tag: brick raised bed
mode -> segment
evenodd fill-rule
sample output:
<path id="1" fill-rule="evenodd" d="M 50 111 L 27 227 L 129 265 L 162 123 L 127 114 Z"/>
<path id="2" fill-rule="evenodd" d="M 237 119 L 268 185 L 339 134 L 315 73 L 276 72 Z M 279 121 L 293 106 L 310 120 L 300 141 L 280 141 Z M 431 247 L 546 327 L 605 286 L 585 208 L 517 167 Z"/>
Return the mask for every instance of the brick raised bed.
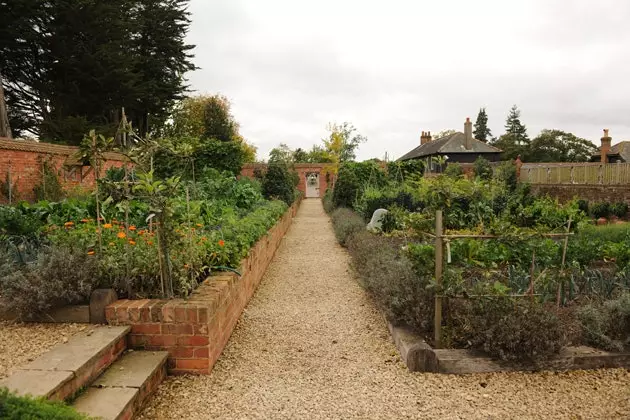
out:
<path id="1" fill-rule="evenodd" d="M 165 350 L 169 352 L 168 369 L 171 374 L 208 374 L 225 346 L 243 310 L 254 293 L 283 238 L 290 226 L 299 206 L 299 201 L 290 207 L 274 227 L 252 247 L 248 256 L 241 262 L 240 277 L 233 273 L 220 273 L 209 278 L 200 285 L 188 299 L 156 300 L 119 300 L 106 307 L 106 319 L 110 325 L 130 325 L 129 346 L 136 349 L 155 350 Z"/>

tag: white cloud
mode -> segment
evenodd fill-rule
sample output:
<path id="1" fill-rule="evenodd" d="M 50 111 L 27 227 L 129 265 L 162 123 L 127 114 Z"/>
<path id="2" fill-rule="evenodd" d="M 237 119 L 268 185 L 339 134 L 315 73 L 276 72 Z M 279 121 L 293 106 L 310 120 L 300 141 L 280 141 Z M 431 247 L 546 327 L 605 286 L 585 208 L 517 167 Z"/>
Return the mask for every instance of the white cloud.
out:
<path id="1" fill-rule="evenodd" d="M 609 128 L 615 140 L 630 139 L 629 102 L 630 87 L 626 75 L 630 60 L 627 50 L 630 45 L 630 2 L 623 0 L 576 1 L 552 0 L 490 1 L 445 0 L 438 2 L 393 0 L 387 1 L 191 0 L 192 25 L 188 40 L 197 45 L 195 62 L 202 68 L 189 76 L 192 88 L 200 92 L 220 92 L 233 100 L 233 109 L 245 137 L 257 145 L 262 156 L 279 143 L 305 148 L 320 142 L 329 121 L 350 121 L 370 140 L 359 150 L 359 159 L 389 155 L 396 158 L 418 144 L 421 130 L 461 129 L 466 116 L 474 119 L 479 107 L 486 105 L 494 135 L 501 133 L 508 109 L 515 103 L 522 109 L 522 118 L 533 138 L 542 128 L 559 128 L 598 142 L 603 127 Z"/>

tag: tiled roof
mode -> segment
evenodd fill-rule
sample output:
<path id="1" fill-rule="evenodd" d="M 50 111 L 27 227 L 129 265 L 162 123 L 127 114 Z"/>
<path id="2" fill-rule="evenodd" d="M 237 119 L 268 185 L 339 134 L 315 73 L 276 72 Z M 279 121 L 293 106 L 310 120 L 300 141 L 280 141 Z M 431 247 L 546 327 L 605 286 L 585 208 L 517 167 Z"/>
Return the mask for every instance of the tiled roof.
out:
<path id="1" fill-rule="evenodd" d="M 496 153 L 501 153 L 501 150 L 488 144 L 476 139 L 472 139 L 471 145 L 471 149 L 465 149 L 465 135 L 461 132 L 456 132 L 449 135 L 429 142 L 419 146 L 409 152 L 397 160 L 401 161 L 438 154 L 459 153 L 473 153 L 477 154 Z"/>
<path id="2" fill-rule="evenodd" d="M 33 140 L 20 140 L 4 138 L 0 138 L 0 150 L 9 150 L 30 152 L 57 155 L 62 155 L 70 157 L 75 155 L 79 152 L 79 148 L 75 146 L 70 146 L 48 143 L 41 142 Z M 103 155 L 106 160 L 123 161 L 129 160 L 122 154 L 113 152 L 107 152 Z"/>

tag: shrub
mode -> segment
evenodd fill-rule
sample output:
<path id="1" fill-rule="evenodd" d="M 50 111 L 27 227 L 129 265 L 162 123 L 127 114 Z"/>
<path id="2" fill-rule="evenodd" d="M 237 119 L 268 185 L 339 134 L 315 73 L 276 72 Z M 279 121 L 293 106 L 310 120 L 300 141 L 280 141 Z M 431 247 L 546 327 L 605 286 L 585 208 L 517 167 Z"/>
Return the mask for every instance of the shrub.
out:
<path id="1" fill-rule="evenodd" d="M 421 277 L 417 275 L 411 262 L 400 250 L 394 241 L 388 238 L 372 234 L 366 231 L 362 231 L 349 238 L 348 249 L 353 261 L 353 265 L 359 276 L 361 284 L 375 300 L 385 313 L 389 320 L 396 324 L 404 323 L 419 331 L 430 332 L 433 324 L 433 295 L 427 287 L 429 283 L 427 277 Z"/>
<path id="2" fill-rule="evenodd" d="M 479 179 L 486 180 L 490 180 L 493 175 L 493 170 L 491 165 L 489 161 L 481 156 L 479 156 L 474 163 L 474 169 L 475 177 Z"/>
<path id="3" fill-rule="evenodd" d="M 351 210 L 346 208 L 338 208 L 332 212 L 331 217 L 335 234 L 338 241 L 341 245 L 347 245 L 349 238 L 356 233 L 365 229 L 365 223 L 359 215 Z"/>
<path id="4" fill-rule="evenodd" d="M 36 399 L 28 397 L 20 397 L 11 393 L 5 388 L 0 388 L 0 418 L 11 420 L 20 420 L 24 419 L 33 420 L 78 420 L 87 419 L 87 417 L 78 413 L 73 409 L 60 402 L 49 401 L 42 398 Z"/>
<path id="5" fill-rule="evenodd" d="M 445 175 L 452 178 L 456 178 L 462 176 L 463 174 L 463 169 L 461 165 L 459 163 L 455 162 L 456 163 L 452 163 L 448 164 L 444 172 Z"/>
<path id="6" fill-rule="evenodd" d="M 590 210 L 592 217 L 596 218 L 597 219 L 603 217 L 607 217 L 609 216 L 611 212 L 609 203 L 605 202 L 598 202 L 596 203 L 592 203 L 590 206 Z"/>
<path id="7" fill-rule="evenodd" d="M 54 307 L 85 301 L 89 298 L 91 291 L 98 285 L 94 283 L 98 277 L 97 262 L 94 257 L 78 250 L 74 251 L 62 248 L 46 248 L 41 250 L 36 261 L 29 264 L 18 264 L 4 257 L 0 264 L 0 293 L 1 297 L 0 305 L 6 309 L 24 318 L 47 311 Z"/>
<path id="8" fill-rule="evenodd" d="M 262 190 L 265 197 L 269 199 L 273 199 L 276 198 L 283 201 L 288 205 L 290 205 L 295 201 L 296 195 L 295 187 L 299 181 L 296 174 L 294 172 L 290 171 L 287 165 L 282 163 L 275 163 L 269 165 L 262 181 Z"/>
<path id="9" fill-rule="evenodd" d="M 333 203 L 332 194 L 332 190 L 328 189 L 325 193 L 322 200 L 323 202 L 323 207 L 326 213 L 330 214 L 335 208 Z"/>
<path id="10" fill-rule="evenodd" d="M 563 329 L 558 317 L 552 312 L 538 303 L 527 300 L 514 300 L 508 297 L 479 298 L 460 306 L 460 310 L 449 314 L 448 321 L 452 335 L 460 341 L 469 341 L 473 347 L 480 349 L 492 356 L 505 360 L 533 361 L 546 359 L 558 353 L 565 343 Z"/>
<path id="11" fill-rule="evenodd" d="M 498 167 L 494 175 L 495 179 L 501 182 L 511 191 L 513 191 L 517 188 L 518 182 L 516 167 L 514 162 L 508 161 L 510 162 L 504 162 L 500 165 Z"/>
<path id="12" fill-rule="evenodd" d="M 352 207 L 354 202 L 360 199 L 363 192 L 367 187 L 383 187 L 387 184 L 386 176 L 382 168 L 374 161 L 360 162 L 362 163 L 352 162 L 346 162 L 340 168 L 334 185 L 333 196 L 333 202 L 336 207 Z"/>
<path id="13" fill-rule="evenodd" d="M 624 202 L 616 202 L 616 203 L 611 204 L 609 209 L 611 214 L 619 218 L 625 218 L 628 213 L 628 204 Z"/>
<path id="14" fill-rule="evenodd" d="M 581 307 L 577 309 L 576 314 L 582 328 L 583 339 L 586 344 L 608 351 L 621 351 L 622 347 L 620 343 L 614 341 L 609 335 L 610 325 L 611 321 L 608 314 L 603 307 L 590 304 Z"/>
<path id="15" fill-rule="evenodd" d="M 22 211 L 19 207 L 5 206 L 0 205 L 0 234 L 27 236 L 33 236 L 40 230 L 43 225 L 39 217 L 35 214 Z"/>

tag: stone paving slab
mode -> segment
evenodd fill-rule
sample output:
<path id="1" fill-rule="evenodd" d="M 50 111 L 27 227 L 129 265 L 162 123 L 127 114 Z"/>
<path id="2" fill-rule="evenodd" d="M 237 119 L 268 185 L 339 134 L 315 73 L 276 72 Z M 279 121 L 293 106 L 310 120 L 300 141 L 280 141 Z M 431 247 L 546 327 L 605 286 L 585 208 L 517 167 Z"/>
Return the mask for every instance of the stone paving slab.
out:
<path id="1" fill-rule="evenodd" d="M 43 397 L 56 400 L 63 400 L 73 395 L 82 387 L 88 384 L 113 362 L 126 346 L 126 337 L 131 327 L 103 327 L 91 328 L 76 334 L 65 343 L 61 343 L 0 382 L 0 387 L 6 387 L 22 395 L 29 394 L 36 397 Z"/>
<path id="2" fill-rule="evenodd" d="M 115 327 L 96 327 L 77 334 L 70 338 L 67 343 L 63 343 L 55 347 L 32 362 L 23 367 L 24 370 L 52 370 L 75 371 L 95 358 L 104 352 L 114 343 L 126 335 L 129 331 L 131 327 L 120 326 Z"/>
<path id="3" fill-rule="evenodd" d="M 133 351 L 126 354 L 117 361 L 94 382 L 92 386 L 99 387 L 124 387 L 139 388 L 143 386 L 149 377 L 151 377 L 157 369 L 164 365 L 168 356 L 168 352 L 163 351 L 159 352 L 137 351 Z"/>
<path id="4" fill-rule="evenodd" d="M 73 372 L 63 371 L 24 370 L 17 370 L 14 374 L 0 382 L 0 387 L 7 387 L 10 391 L 14 391 L 19 395 L 44 396 L 48 396 L 53 394 L 72 379 L 74 375 Z"/>
<path id="5" fill-rule="evenodd" d="M 74 402 L 73 407 L 79 412 L 105 420 L 114 420 L 132 418 L 134 402 L 140 391 L 136 388 L 119 388 L 115 387 L 107 388 L 97 388 L 91 387 Z"/>

